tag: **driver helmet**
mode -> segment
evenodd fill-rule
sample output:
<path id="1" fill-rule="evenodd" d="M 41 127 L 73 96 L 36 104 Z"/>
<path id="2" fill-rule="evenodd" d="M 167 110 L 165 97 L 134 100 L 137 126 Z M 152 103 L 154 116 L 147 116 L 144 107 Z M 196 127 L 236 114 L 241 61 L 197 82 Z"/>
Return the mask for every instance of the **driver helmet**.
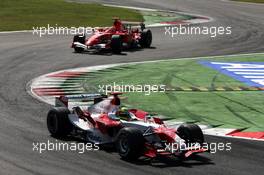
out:
<path id="1" fill-rule="evenodd" d="M 124 107 L 121 107 L 119 111 L 119 116 L 121 119 L 128 120 L 130 118 L 130 114 L 129 113 L 128 108 Z"/>
<path id="2" fill-rule="evenodd" d="M 122 28 L 122 24 L 120 19 L 116 18 L 114 18 L 114 22 L 113 25 L 117 31 L 120 31 Z"/>

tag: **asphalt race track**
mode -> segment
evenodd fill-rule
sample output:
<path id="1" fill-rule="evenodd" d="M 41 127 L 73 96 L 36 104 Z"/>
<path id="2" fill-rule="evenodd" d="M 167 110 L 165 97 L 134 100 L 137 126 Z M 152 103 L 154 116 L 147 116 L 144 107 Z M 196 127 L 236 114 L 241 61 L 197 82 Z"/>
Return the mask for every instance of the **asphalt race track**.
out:
<path id="1" fill-rule="evenodd" d="M 214 154 L 204 154 L 186 162 L 163 160 L 151 163 L 144 160 L 132 163 L 126 162 L 120 159 L 118 154 L 114 152 L 98 151 L 81 154 L 74 152 L 45 152 L 41 154 L 33 150 L 32 142 L 39 142 L 56 141 L 49 135 L 46 125 L 46 114 L 50 106 L 40 102 L 27 94 L 25 85 L 33 78 L 46 73 L 68 68 L 125 62 L 173 58 L 231 54 L 259 52 L 264 52 L 264 5 L 229 2 L 218 0 L 121 0 L 115 0 L 116 4 L 131 5 L 142 7 L 176 10 L 201 14 L 213 17 L 214 21 L 205 25 L 218 26 L 232 26 L 232 35 L 213 38 L 206 36 L 180 36 L 176 38 L 164 37 L 164 28 L 153 28 L 154 39 L 153 48 L 134 52 L 126 52 L 122 55 L 100 55 L 76 54 L 69 48 L 72 36 L 45 36 L 40 38 L 29 33 L 0 34 L 0 119 L 0 174 L 27 174 L 96 174 L 100 175 L 117 174 L 123 175 L 128 174 L 167 174 L 237 174 L 241 175 L 252 174 L 262 174 L 264 170 L 264 142 L 212 137 L 207 137 L 208 142 L 232 142 L 232 148 L 231 152 L 218 152 Z M 104 1 L 110 3 L 113 1 Z"/>

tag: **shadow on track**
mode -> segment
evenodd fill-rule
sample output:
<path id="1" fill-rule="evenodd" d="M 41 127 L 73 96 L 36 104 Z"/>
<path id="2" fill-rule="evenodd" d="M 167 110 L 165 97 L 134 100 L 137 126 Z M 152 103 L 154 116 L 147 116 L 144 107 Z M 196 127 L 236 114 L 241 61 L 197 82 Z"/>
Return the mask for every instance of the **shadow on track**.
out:
<path id="1" fill-rule="evenodd" d="M 156 47 L 150 47 L 148 48 L 137 48 L 125 49 L 119 54 L 115 54 L 110 51 L 110 50 L 94 51 L 83 51 L 82 53 L 78 53 L 73 51 L 72 53 L 77 54 L 81 54 L 98 55 L 108 56 L 117 55 L 125 56 L 128 54 L 126 53 L 131 53 L 141 51 L 143 51 L 147 49 L 156 49 Z"/>
<path id="2" fill-rule="evenodd" d="M 210 165 L 214 165 L 216 164 L 212 162 L 212 160 L 206 157 L 199 155 L 195 154 L 185 159 L 181 159 L 178 157 L 172 156 L 166 157 L 160 156 L 154 159 L 143 157 L 139 158 L 139 159 L 134 161 L 130 161 L 120 158 L 121 160 L 126 162 L 129 163 L 140 166 L 145 166 L 145 165 L 154 167 L 158 168 L 177 167 L 182 167 L 191 168 L 195 166 Z M 118 154 L 113 144 L 103 144 L 105 145 L 100 145 L 100 151 L 104 151 L 106 154 L 110 154 L 115 153 L 113 154 Z M 70 136 L 65 137 L 61 138 L 57 138 L 52 136 L 51 137 L 61 141 L 67 141 L 65 142 L 73 141 L 77 143 L 91 143 L 89 142 L 85 142 L 82 138 Z"/>
<path id="3" fill-rule="evenodd" d="M 200 155 L 195 154 L 187 158 L 183 159 L 183 160 L 178 157 L 173 156 L 167 157 L 165 157 L 161 156 L 154 159 L 143 157 L 142 157 L 139 159 L 134 161 L 130 161 L 120 158 L 120 159 L 129 163 L 141 166 L 148 165 L 154 167 L 160 168 L 175 167 L 185 167 L 190 168 L 194 166 L 209 165 L 214 165 L 214 164 L 211 159 L 208 158 Z M 100 148 L 107 153 L 115 153 L 117 152 L 113 145 L 104 145 L 105 146 L 101 147 Z"/>
<path id="4" fill-rule="evenodd" d="M 158 168 L 179 167 L 182 167 L 191 168 L 195 166 L 210 165 L 214 165 L 214 164 L 211 159 L 208 158 L 200 155 L 192 155 L 192 156 L 184 160 L 181 160 L 180 158 L 172 156 L 170 157 L 158 157 L 154 159 L 144 158 L 140 158 L 139 160 L 135 161 L 129 161 L 123 160 L 132 164 L 144 166 L 145 165 L 147 165 Z"/>

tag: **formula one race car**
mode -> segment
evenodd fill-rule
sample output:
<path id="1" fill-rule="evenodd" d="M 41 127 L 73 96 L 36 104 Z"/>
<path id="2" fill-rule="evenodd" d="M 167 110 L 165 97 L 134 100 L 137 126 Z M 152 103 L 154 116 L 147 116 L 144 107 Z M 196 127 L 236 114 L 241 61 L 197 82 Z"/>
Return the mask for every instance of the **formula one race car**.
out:
<path id="1" fill-rule="evenodd" d="M 123 49 L 136 48 L 140 47 L 141 48 L 147 48 L 151 46 L 152 40 L 152 34 L 151 30 L 145 28 L 145 26 L 143 23 L 133 22 L 122 22 L 118 19 L 115 19 L 113 27 L 101 28 L 95 30 L 93 34 L 88 38 L 83 34 L 79 34 L 74 36 L 71 48 L 74 48 L 75 52 L 80 53 L 84 51 L 94 51 L 99 52 L 105 50 L 105 51 L 109 50 L 116 54 L 120 54 Z M 141 27 L 133 28 L 132 25 L 137 25 Z"/>
<path id="2" fill-rule="evenodd" d="M 202 147 L 204 140 L 203 132 L 198 125 L 192 124 L 186 124 L 180 125 L 177 129 L 167 127 L 161 119 L 144 111 L 136 109 L 125 109 L 123 107 L 114 112 L 109 112 L 109 106 L 111 103 L 118 95 L 116 94 L 108 96 L 99 94 L 86 94 L 82 95 L 73 95 L 56 97 L 55 107 L 48 112 L 47 119 L 47 123 L 48 129 L 52 136 L 58 137 L 72 136 L 81 138 L 88 142 L 99 144 L 97 145 L 110 144 L 115 145 L 119 154 L 123 159 L 130 160 L 135 160 L 142 156 L 149 158 L 155 158 L 158 156 L 177 156 L 181 159 L 196 153 L 207 152 L 210 150 Z M 75 105 L 77 101 L 79 105 Z"/>

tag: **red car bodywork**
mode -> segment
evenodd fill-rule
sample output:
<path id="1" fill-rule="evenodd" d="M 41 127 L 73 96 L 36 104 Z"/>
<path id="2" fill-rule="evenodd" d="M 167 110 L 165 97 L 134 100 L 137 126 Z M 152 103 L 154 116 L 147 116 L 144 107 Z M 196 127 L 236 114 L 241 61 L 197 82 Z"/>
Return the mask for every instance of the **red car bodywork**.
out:
<path id="1" fill-rule="evenodd" d="M 95 50 L 99 51 L 104 50 L 109 50 L 114 48 L 112 48 L 113 40 L 113 36 L 118 37 L 120 37 L 122 48 L 131 48 L 140 46 L 141 47 L 149 47 L 151 43 L 152 39 L 152 35 L 150 30 L 146 31 L 144 31 L 144 27 L 140 29 L 138 28 L 133 27 L 129 24 L 124 25 L 120 20 L 118 20 L 118 24 L 115 24 L 111 27 L 104 28 L 100 28 L 96 29 L 92 35 L 88 38 L 87 37 L 86 39 L 84 34 L 78 35 L 75 36 L 72 43 L 71 47 L 75 49 L 76 52 L 81 52 L 85 50 Z M 146 39 L 144 32 L 146 33 L 147 31 L 148 35 L 147 39 L 151 41 L 149 41 L 145 45 L 144 43 Z M 140 22 L 136 24 L 140 25 Z"/>

